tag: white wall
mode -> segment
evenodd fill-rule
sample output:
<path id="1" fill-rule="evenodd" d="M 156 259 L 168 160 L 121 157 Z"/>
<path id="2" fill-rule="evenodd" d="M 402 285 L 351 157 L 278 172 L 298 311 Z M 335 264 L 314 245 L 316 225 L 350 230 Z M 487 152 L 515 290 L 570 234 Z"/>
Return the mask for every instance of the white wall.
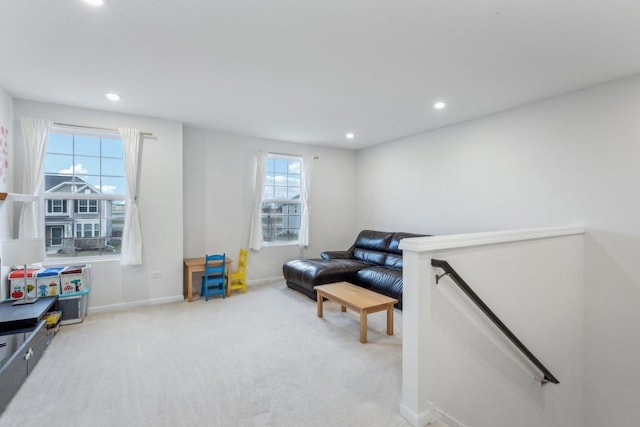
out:
<path id="1" fill-rule="evenodd" d="M 5 90 L 0 87 L 0 126 L 9 129 L 8 137 L 0 137 L 0 159 L 2 172 L 0 178 L 0 192 L 13 192 L 12 186 L 12 176 L 15 166 L 13 163 L 13 153 L 14 149 L 13 136 L 14 132 L 13 123 L 13 99 Z M 12 212 L 13 210 L 10 202 L 0 202 L 0 242 L 11 239 L 10 226 Z M 6 283 L 9 268 L 4 268 L 0 267 L 0 283 Z M 7 294 L 8 286 L 0 286 L 0 301 L 5 299 Z M 0 246 L 0 260 L 2 255 Z"/>
<path id="2" fill-rule="evenodd" d="M 580 224 L 589 228 L 585 241 L 585 424 L 590 425 L 634 425 L 640 417 L 639 397 L 640 371 L 636 366 L 640 356 L 640 262 L 640 190 L 640 78 L 635 78 L 592 88 L 488 117 L 363 150 L 358 155 L 358 226 L 436 234 L 442 234 Z"/>
<path id="3" fill-rule="evenodd" d="M 16 141 L 23 141 L 19 129 L 19 116 L 30 116 L 48 119 L 60 123 L 107 128 L 131 127 L 153 133 L 154 138 L 144 138 L 142 145 L 139 206 L 143 239 L 143 265 L 121 267 L 118 261 L 91 260 L 92 270 L 92 289 L 89 299 L 90 308 L 109 306 L 114 307 L 178 299 L 182 299 L 182 261 L 183 221 L 182 188 L 183 175 L 182 166 L 182 124 L 179 122 L 50 104 L 19 100 L 14 101 Z M 16 142 L 16 164 L 20 163 L 23 157 L 21 143 Z M 151 279 L 151 272 L 160 272 L 162 277 Z"/>
<path id="4" fill-rule="evenodd" d="M 260 252 L 250 251 L 247 274 L 249 282 L 282 277 L 282 264 L 286 261 L 297 258 L 319 257 L 321 251 L 346 249 L 352 244 L 358 231 L 355 226 L 356 216 L 355 173 L 356 155 L 354 151 L 308 145 L 294 144 L 279 141 L 236 136 L 186 127 L 184 135 L 184 257 L 195 257 L 214 252 L 224 252 L 236 260 L 239 248 L 248 248 L 250 222 L 255 182 L 255 155 L 259 151 L 318 156 L 313 165 L 311 191 L 310 245 L 306 250 L 295 246 L 264 247 Z"/>

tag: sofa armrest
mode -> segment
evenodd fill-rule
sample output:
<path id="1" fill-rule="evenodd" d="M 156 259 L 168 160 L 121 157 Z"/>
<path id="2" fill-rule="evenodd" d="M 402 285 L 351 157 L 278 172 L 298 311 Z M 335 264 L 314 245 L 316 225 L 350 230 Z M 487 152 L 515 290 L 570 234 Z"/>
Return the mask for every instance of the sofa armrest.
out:
<path id="1" fill-rule="evenodd" d="M 352 251 L 348 250 L 350 251 L 326 251 L 321 253 L 321 257 L 323 260 L 338 259 L 350 259 L 352 254 Z"/>

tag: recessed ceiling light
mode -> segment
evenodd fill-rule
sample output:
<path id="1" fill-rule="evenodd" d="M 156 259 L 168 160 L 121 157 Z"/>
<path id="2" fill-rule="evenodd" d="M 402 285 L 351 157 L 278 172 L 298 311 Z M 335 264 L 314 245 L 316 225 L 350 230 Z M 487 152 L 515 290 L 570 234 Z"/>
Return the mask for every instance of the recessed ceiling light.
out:
<path id="1" fill-rule="evenodd" d="M 110 100 L 110 101 L 115 102 L 119 101 L 121 99 L 120 95 L 119 95 L 115 93 L 105 93 L 105 97 Z"/>
<path id="2" fill-rule="evenodd" d="M 433 106 L 435 109 L 440 110 L 444 109 L 446 105 L 444 102 L 440 101 L 438 102 L 436 102 Z"/>
<path id="3" fill-rule="evenodd" d="M 83 0 L 85 3 L 94 6 L 102 6 L 105 4 L 105 0 Z"/>
<path id="4" fill-rule="evenodd" d="M 345 135 L 347 139 L 354 139 L 355 135 L 354 133 L 350 132 Z"/>

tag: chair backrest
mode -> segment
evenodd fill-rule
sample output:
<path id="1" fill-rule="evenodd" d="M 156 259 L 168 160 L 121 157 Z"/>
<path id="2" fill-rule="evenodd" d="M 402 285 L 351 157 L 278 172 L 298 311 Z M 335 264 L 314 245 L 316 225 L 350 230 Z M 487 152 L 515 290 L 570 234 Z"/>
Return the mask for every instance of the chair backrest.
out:
<path id="1" fill-rule="evenodd" d="M 205 255 L 205 277 L 207 281 L 221 279 L 223 280 L 224 278 L 226 263 L 226 254 L 216 254 L 212 255 Z"/>
<path id="2" fill-rule="evenodd" d="M 239 252 L 238 263 L 238 272 L 245 273 L 246 273 L 247 262 L 248 256 L 248 251 L 245 249 L 240 248 Z"/>

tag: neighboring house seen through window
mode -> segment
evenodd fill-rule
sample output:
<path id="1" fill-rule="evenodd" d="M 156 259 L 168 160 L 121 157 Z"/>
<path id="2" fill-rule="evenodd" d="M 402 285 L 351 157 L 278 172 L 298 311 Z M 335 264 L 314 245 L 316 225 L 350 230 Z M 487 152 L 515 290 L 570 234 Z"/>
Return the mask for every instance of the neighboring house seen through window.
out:
<path id="1" fill-rule="evenodd" d="M 126 186 L 122 140 L 118 135 L 88 131 L 71 132 L 67 129 L 54 127 L 49 134 L 45 162 L 44 192 L 45 206 L 45 233 L 47 258 L 75 257 L 112 255 L 120 253 L 126 206 L 125 202 Z"/>
<path id="2" fill-rule="evenodd" d="M 301 223 L 301 181 L 302 157 L 269 154 L 267 158 L 266 177 L 262 201 L 262 233 L 265 244 L 272 244 L 293 243 L 297 242 Z"/>

